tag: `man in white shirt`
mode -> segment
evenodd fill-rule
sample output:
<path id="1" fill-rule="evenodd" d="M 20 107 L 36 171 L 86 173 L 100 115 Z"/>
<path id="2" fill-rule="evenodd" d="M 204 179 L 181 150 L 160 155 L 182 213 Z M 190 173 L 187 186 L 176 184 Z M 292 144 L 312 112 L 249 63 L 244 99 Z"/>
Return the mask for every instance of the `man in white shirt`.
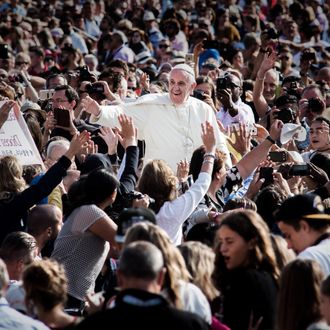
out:
<path id="1" fill-rule="evenodd" d="M 217 126 L 217 122 L 212 108 L 204 102 L 190 96 L 196 85 L 193 68 L 185 64 L 181 64 L 174 67 L 170 73 L 169 94 L 151 94 L 143 96 L 133 103 L 102 107 L 90 98 L 86 98 L 82 103 L 86 111 L 92 114 L 91 120 L 101 125 L 113 127 L 118 126 L 118 122 L 117 118 L 119 114 L 124 112 L 127 116 L 132 116 L 136 127 L 138 128 L 138 139 L 146 141 L 145 159 L 162 159 L 166 161 L 172 169 L 176 171 L 177 163 L 183 159 L 190 159 L 194 150 L 203 144 L 200 133 L 201 122 L 209 121 L 215 129 Z M 220 130 L 216 129 L 217 148 L 227 154 L 227 165 L 231 166 L 231 162 L 226 144 L 225 139 Z"/>
<path id="2" fill-rule="evenodd" d="M 330 233 L 329 229 L 330 223 L 330 215 L 324 213 L 324 207 L 322 203 L 321 198 L 317 195 L 309 193 L 295 196 L 284 201 L 276 215 L 278 225 L 284 236 L 288 244 L 288 248 L 292 249 L 297 253 L 297 257 L 303 259 L 309 259 L 317 261 L 321 267 L 325 276 L 330 275 Z"/>
<path id="3" fill-rule="evenodd" d="M 221 121 L 222 125 L 226 128 L 231 125 L 235 123 L 240 123 L 248 125 L 251 125 L 255 122 L 253 112 L 250 106 L 241 101 L 240 95 L 242 94 L 242 80 L 237 76 L 228 72 L 224 77 L 218 78 L 217 83 L 217 96 L 222 105 L 222 106 L 216 116 Z"/>

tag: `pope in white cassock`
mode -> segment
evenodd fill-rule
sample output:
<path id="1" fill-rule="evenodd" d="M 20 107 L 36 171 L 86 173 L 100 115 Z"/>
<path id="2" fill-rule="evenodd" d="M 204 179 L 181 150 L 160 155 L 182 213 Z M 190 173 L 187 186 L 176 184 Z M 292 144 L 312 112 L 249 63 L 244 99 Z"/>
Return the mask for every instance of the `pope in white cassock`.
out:
<path id="1" fill-rule="evenodd" d="M 145 156 L 145 160 L 154 159 L 162 159 L 166 161 L 175 172 L 178 164 L 177 163 L 185 158 L 189 160 L 194 150 L 203 144 L 200 131 L 201 123 L 209 121 L 214 128 L 218 127 L 215 115 L 211 107 L 204 102 L 190 96 L 196 85 L 194 73 L 192 68 L 185 64 L 179 64 L 174 67 L 170 73 L 169 88 L 169 94 L 150 94 L 140 97 L 137 101 L 130 103 L 124 103 L 119 105 L 101 106 L 91 99 L 84 101 L 85 111 L 92 114 L 91 118 L 91 122 L 110 127 L 119 126 L 117 116 L 122 113 L 132 117 L 138 130 L 138 139 L 145 140 L 146 144 Z M 217 148 L 227 154 L 227 159 L 226 164 L 231 167 L 231 162 L 224 136 L 217 128 L 215 131 L 217 143 Z"/>

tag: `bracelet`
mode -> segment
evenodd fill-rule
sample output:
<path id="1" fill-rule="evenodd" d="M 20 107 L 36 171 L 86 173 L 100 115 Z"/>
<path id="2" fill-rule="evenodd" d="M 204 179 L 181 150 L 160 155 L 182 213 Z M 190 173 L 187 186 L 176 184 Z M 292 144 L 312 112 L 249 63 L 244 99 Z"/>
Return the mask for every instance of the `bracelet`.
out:
<path id="1" fill-rule="evenodd" d="M 204 162 L 201 164 L 205 164 L 208 163 L 212 165 L 214 165 L 214 160 L 210 160 L 206 159 L 202 161 Z"/>
<path id="2" fill-rule="evenodd" d="M 211 158 L 215 159 L 215 153 L 209 152 L 210 153 L 205 153 L 203 157 L 204 158 L 209 157 L 213 157 Z"/>
<path id="3" fill-rule="evenodd" d="M 266 140 L 270 141 L 272 144 L 276 144 L 276 142 L 269 134 L 266 138 Z"/>

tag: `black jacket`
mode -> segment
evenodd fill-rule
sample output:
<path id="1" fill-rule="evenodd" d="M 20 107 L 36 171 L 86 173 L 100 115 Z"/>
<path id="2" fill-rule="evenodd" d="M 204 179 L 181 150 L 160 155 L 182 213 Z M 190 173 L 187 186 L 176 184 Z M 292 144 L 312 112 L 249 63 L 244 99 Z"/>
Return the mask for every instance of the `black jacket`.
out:
<path id="1" fill-rule="evenodd" d="M 41 200 L 49 195 L 52 191 L 62 180 L 71 164 L 71 161 L 63 155 L 43 176 L 36 185 L 31 186 L 19 193 L 14 193 L 2 194 L 0 201 L 0 244 L 1 244 L 6 235 L 14 231 L 24 231 L 26 225 L 25 220 L 29 209 Z"/>
<path id="2" fill-rule="evenodd" d="M 119 293 L 116 299 L 114 308 L 105 310 L 89 316 L 82 322 L 78 325 L 77 329 L 109 329 L 116 330 L 129 329 L 136 330 L 140 329 L 147 330 L 206 330 L 210 327 L 199 316 L 189 312 L 178 310 L 170 306 L 168 302 L 160 295 L 154 294 L 142 290 L 128 289 Z"/>

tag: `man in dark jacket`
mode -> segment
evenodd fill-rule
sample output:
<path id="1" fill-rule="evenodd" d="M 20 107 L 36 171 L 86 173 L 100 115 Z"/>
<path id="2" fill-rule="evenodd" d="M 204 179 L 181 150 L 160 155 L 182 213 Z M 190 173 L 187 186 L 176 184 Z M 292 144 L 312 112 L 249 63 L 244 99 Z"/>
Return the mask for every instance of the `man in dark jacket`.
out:
<path id="1" fill-rule="evenodd" d="M 80 323 L 77 329 L 103 329 L 109 327 L 114 330 L 119 329 L 165 329 L 177 330 L 193 329 L 197 330 L 208 329 L 208 325 L 197 315 L 187 312 L 178 310 L 170 306 L 168 302 L 160 294 L 164 279 L 165 272 L 164 263 L 161 251 L 151 243 L 139 241 L 129 244 L 123 251 L 119 262 L 118 273 L 118 283 L 122 290 L 115 299 L 115 306 L 112 308 L 87 317 L 84 321 Z"/>

